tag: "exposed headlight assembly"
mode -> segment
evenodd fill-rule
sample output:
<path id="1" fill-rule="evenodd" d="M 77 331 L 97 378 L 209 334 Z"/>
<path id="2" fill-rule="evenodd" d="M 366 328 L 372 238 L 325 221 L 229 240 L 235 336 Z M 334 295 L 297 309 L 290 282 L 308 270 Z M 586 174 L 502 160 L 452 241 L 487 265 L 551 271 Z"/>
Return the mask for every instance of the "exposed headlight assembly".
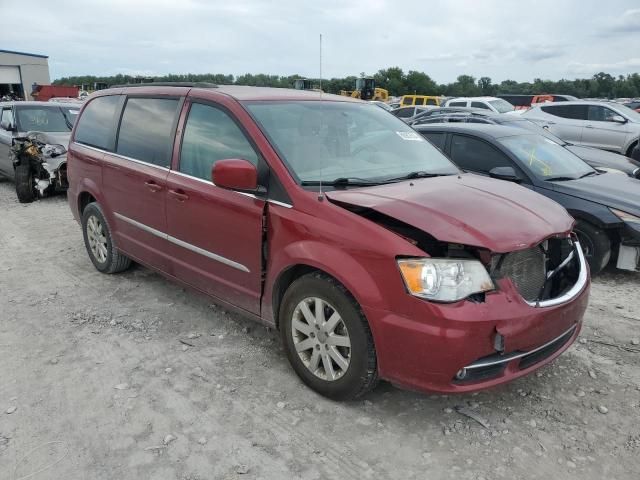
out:
<path id="1" fill-rule="evenodd" d="M 640 224 L 640 217 L 632 215 L 623 211 L 621 211 L 616 209 L 610 208 L 610 211 L 621 220 L 625 222 L 631 223 Z"/>
<path id="2" fill-rule="evenodd" d="M 67 152 L 66 148 L 62 145 L 56 144 L 46 144 L 42 149 L 43 155 L 54 158 L 58 156 L 63 155 Z"/>
<path id="3" fill-rule="evenodd" d="M 398 259 L 398 263 L 403 279 L 408 290 L 412 295 L 429 300 L 444 302 L 454 302 L 465 298 L 473 294 L 494 290 L 495 286 L 483 264 L 477 260 L 432 258 L 416 258 L 412 259 Z"/>

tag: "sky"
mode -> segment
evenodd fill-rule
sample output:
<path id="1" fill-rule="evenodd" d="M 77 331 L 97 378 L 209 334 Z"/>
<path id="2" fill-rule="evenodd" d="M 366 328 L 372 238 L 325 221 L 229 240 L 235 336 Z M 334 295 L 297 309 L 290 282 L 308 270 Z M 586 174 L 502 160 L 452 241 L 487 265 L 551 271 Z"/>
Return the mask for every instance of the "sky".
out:
<path id="1" fill-rule="evenodd" d="M 496 83 L 506 79 L 529 81 L 535 79 L 585 78 L 602 71 L 616 75 L 640 72 L 640 2 L 636 0 L 554 0 L 415 0 L 351 0 L 347 1 L 263 0 L 30 0 L 27 7 L 13 8 L 16 0 L 0 0 L 3 21 L 0 27 L 0 49 L 49 55 L 51 79 L 75 75 L 161 75 L 169 73 L 223 73 L 227 74 L 262 73 L 278 75 L 298 74 L 312 78 L 319 77 L 319 34 L 323 35 L 322 70 L 324 78 L 374 73 L 383 68 L 398 66 L 404 70 L 422 70 L 439 83 L 453 82 L 458 75 L 489 76 Z"/>

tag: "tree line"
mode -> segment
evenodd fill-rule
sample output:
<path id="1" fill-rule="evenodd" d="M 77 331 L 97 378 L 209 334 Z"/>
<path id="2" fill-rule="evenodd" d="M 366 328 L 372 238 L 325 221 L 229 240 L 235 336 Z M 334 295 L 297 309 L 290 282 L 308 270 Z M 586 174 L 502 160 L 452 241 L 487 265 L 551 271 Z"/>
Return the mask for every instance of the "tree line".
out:
<path id="1" fill-rule="evenodd" d="M 571 95 L 581 98 L 601 98 L 640 97 L 640 74 L 620 75 L 616 77 L 604 72 L 597 73 L 591 78 L 569 80 L 563 79 L 556 81 L 536 78 L 531 82 L 519 82 L 512 80 L 505 80 L 499 83 L 493 83 L 490 77 L 476 77 L 469 75 L 460 75 L 455 82 L 440 85 L 423 72 L 411 70 L 405 73 L 399 66 L 383 69 L 372 75 L 359 74 L 362 76 L 372 76 L 375 80 L 376 86 L 387 89 L 392 97 L 407 94 L 441 95 L 452 96 L 472 96 L 506 94 L 536 94 L 549 93 Z M 296 75 L 283 76 L 260 74 L 247 74 L 236 76 L 225 74 L 169 74 L 164 76 L 150 77 L 143 80 L 159 82 L 208 82 L 218 84 L 224 84 L 292 88 L 295 80 L 303 77 Z M 141 82 L 141 77 L 120 74 L 113 76 L 75 76 L 59 78 L 52 83 L 56 85 L 89 85 L 90 90 L 95 83 L 102 83 L 108 86 Z M 322 80 L 322 90 L 329 93 L 338 93 L 342 90 L 353 90 L 357 76 Z M 320 81 L 314 80 L 315 86 L 320 88 Z"/>

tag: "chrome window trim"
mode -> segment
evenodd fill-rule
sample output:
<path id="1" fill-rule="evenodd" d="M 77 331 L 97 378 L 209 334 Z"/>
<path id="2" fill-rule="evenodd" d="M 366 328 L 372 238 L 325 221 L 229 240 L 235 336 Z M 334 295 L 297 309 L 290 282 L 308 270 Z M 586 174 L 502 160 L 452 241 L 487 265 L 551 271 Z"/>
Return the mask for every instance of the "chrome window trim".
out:
<path id="1" fill-rule="evenodd" d="M 571 288 L 571 289 L 561 296 L 555 298 L 542 301 L 524 301 L 530 306 L 538 308 L 543 308 L 555 306 L 569 302 L 579 294 L 580 294 L 586 285 L 588 280 L 588 273 L 587 264 L 580 243 L 576 240 L 574 240 L 574 252 L 576 252 L 579 260 L 580 270 L 577 281 Z"/>
<path id="2" fill-rule="evenodd" d="M 577 324 L 574 324 L 566 331 L 560 335 L 546 343 L 532 350 L 524 352 L 509 354 L 494 360 L 477 361 L 465 367 L 466 370 L 471 370 L 491 366 L 509 362 L 513 360 L 521 358 L 537 352 L 551 345 L 566 336 L 573 333 L 577 327 Z"/>
<path id="3" fill-rule="evenodd" d="M 115 216 L 123 221 L 151 234 L 164 239 L 176 245 L 214 260 L 241 271 L 248 273 L 250 273 L 250 270 L 242 264 L 234 261 L 222 256 L 196 246 L 160 231 L 146 225 L 116 212 L 113 212 Z"/>
<path id="4" fill-rule="evenodd" d="M 212 182 L 207 180 L 165 167 L 160 166 L 139 160 L 95 147 L 79 143 L 74 140 L 73 144 L 94 151 L 105 154 L 113 155 L 113 156 L 139 164 L 152 167 L 178 175 L 183 177 L 188 178 L 219 188 Z M 266 201 L 272 204 L 288 208 L 293 208 L 293 205 L 275 200 L 262 198 L 250 193 L 232 190 L 228 190 L 235 193 L 249 197 L 258 200 Z"/>
<path id="5" fill-rule="evenodd" d="M 129 161 L 146 166 L 153 167 L 165 171 L 170 171 L 170 167 L 165 167 L 147 162 L 133 158 L 129 157 L 113 152 L 95 147 L 79 143 L 74 140 L 74 144 L 79 146 L 85 148 L 101 153 L 110 155 Z"/>

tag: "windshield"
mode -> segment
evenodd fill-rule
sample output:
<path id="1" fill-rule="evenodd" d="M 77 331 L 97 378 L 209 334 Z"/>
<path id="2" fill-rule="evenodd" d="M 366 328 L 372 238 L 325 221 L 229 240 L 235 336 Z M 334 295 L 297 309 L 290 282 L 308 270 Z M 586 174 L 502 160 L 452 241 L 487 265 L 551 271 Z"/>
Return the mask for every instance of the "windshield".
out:
<path id="1" fill-rule="evenodd" d="M 18 130 L 22 132 L 36 131 L 45 132 L 70 132 L 80 110 L 61 106 L 21 106 L 16 109 L 16 113 Z"/>
<path id="2" fill-rule="evenodd" d="M 543 180 L 550 180 L 559 179 L 566 180 L 577 179 L 596 172 L 580 158 L 550 139 L 539 135 L 518 135 L 499 139 L 500 143 L 509 149 L 530 171 Z"/>
<path id="3" fill-rule="evenodd" d="M 372 104 L 329 101 L 292 101 L 288 102 L 252 102 L 245 104 L 278 151 L 294 177 L 300 182 L 326 181 L 331 182 L 339 178 L 355 178 L 368 181 L 383 181 L 419 171 L 428 174 L 457 174 L 458 170 L 443 154 L 402 121 Z"/>
<path id="4" fill-rule="evenodd" d="M 511 111 L 513 111 L 515 108 L 512 104 L 502 99 L 495 99 L 497 100 L 492 100 L 488 101 L 489 104 L 495 108 L 497 112 L 501 113 L 505 113 Z"/>

